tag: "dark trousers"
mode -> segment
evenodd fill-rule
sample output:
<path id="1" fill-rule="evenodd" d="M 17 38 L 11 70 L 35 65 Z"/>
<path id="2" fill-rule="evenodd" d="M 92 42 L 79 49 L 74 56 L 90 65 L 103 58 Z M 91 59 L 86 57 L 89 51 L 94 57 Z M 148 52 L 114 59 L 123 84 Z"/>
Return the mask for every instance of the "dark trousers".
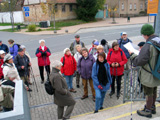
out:
<path id="1" fill-rule="evenodd" d="M 121 86 L 121 82 L 122 76 L 112 76 L 112 80 L 111 89 L 114 93 L 115 91 L 115 80 L 116 78 L 117 88 L 117 93 L 120 93 Z"/>
<path id="2" fill-rule="evenodd" d="M 39 66 L 40 76 L 41 76 L 41 80 L 44 81 L 44 66 Z M 47 73 L 47 77 L 49 77 L 50 71 L 50 65 L 46 66 L 45 65 L 45 69 Z"/>

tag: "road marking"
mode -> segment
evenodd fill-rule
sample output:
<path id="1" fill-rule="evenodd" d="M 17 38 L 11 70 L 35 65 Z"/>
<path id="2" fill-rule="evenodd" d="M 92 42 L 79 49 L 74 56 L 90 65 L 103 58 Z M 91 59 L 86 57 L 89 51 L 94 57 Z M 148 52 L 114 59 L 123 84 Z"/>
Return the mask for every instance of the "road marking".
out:
<path id="1" fill-rule="evenodd" d="M 106 119 L 107 120 L 114 120 L 118 119 L 129 116 L 131 115 L 131 112 L 127 113 L 114 117 Z M 133 110 L 132 115 L 138 113 L 137 112 L 137 111 L 138 110 L 134 111 Z M 156 107 L 160 107 L 160 104 L 159 104 L 157 105 L 156 106 Z"/>
<path id="2" fill-rule="evenodd" d="M 103 109 L 104 110 L 98 110 L 101 111 L 105 111 L 111 109 L 120 107 L 126 105 L 131 104 L 131 102 L 129 102 L 115 106 Z M 82 115 L 73 116 L 70 118 L 74 118 L 84 116 L 92 113 L 94 112 L 87 112 L 89 113 L 80 114 Z"/>

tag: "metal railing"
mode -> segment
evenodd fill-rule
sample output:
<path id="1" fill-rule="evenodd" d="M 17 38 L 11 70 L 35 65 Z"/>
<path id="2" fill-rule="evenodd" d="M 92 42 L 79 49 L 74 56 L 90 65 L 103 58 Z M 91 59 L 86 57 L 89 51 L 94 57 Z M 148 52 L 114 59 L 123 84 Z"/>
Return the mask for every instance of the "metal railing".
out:
<path id="1" fill-rule="evenodd" d="M 132 80 L 131 77 L 131 69 L 124 72 L 124 84 L 123 99 L 123 103 L 128 102 L 126 101 L 131 101 L 131 97 L 132 97 L 132 101 L 145 101 L 145 96 L 141 85 L 138 78 L 139 74 L 140 67 L 134 67 L 136 68 L 132 68 Z M 160 88 L 158 88 L 157 91 L 157 101 L 160 101 Z"/>
<path id="2" fill-rule="evenodd" d="M 16 82 L 15 91 L 14 102 L 14 106 L 13 111 L 8 112 L 4 112 L 0 113 L 0 120 L 31 120 L 31 118 L 29 106 L 28 101 L 27 92 L 24 88 L 23 85 L 23 81 L 21 80 L 17 81 Z"/>

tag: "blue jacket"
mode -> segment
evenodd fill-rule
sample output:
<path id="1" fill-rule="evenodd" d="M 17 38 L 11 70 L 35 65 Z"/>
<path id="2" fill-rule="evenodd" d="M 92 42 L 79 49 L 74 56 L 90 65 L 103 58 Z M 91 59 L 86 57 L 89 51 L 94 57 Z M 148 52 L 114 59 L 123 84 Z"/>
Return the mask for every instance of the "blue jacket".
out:
<path id="1" fill-rule="evenodd" d="M 2 50 L 6 53 L 10 52 L 9 51 L 8 46 L 6 44 L 2 44 L 0 47 L 0 50 Z"/>
<path id="2" fill-rule="evenodd" d="M 118 42 L 120 47 L 124 52 L 128 60 L 130 57 L 130 55 L 128 51 L 123 45 L 124 45 L 129 42 L 133 43 L 132 42 L 132 41 L 127 38 L 127 40 L 123 40 L 121 37 Z"/>
<path id="3" fill-rule="evenodd" d="M 10 51 L 10 53 L 13 57 L 13 61 L 15 57 L 18 53 L 18 45 L 15 44 L 11 47 L 9 47 Z"/>
<path id="4" fill-rule="evenodd" d="M 92 69 L 92 74 L 93 84 L 95 89 L 99 89 L 98 86 L 100 85 L 104 88 L 100 91 L 107 91 L 109 89 L 112 82 L 112 80 L 110 72 L 110 67 L 108 63 L 105 64 L 106 72 L 108 78 L 108 82 L 106 86 L 103 86 L 103 85 L 99 83 L 98 79 L 98 75 L 99 65 L 95 62 Z"/>

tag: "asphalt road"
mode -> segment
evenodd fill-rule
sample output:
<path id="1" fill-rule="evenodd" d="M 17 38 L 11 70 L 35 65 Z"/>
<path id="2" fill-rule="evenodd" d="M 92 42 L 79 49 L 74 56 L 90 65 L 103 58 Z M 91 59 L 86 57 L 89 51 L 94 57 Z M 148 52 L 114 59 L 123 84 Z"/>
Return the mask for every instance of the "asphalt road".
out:
<path id="1" fill-rule="evenodd" d="M 49 48 L 54 55 L 54 52 L 59 52 L 64 50 L 64 48 L 69 47 L 72 41 L 73 43 L 75 34 L 56 35 L 30 35 L 14 33 L 4 32 L 0 32 L 0 39 L 5 43 L 8 45 L 7 41 L 9 40 L 7 39 L 14 39 L 16 42 L 17 43 L 25 45 L 27 48 L 27 50 L 30 54 L 33 59 L 35 56 L 35 52 L 39 45 L 39 42 L 37 42 L 41 39 L 45 39 L 46 41 L 46 46 L 49 47 Z M 86 45 L 90 45 L 93 40 L 96 39 L 100 41 L 101 39 L 105 39 L 108 41 L 115 40 L 119 38 L 120 38 L 120 33 L 125 31 L 126 32 L 128 33 L 128 38 L 131 37 L 140 36 L 140 31 L 142 24 L 139 24 L 135 25 L 129 25 L 106 27 L 92 28 L 86 29 L 82 29 L 76 34 L 79 34 L 81 37 L 81 42 L 82 40 L 85 44 Z"/>

